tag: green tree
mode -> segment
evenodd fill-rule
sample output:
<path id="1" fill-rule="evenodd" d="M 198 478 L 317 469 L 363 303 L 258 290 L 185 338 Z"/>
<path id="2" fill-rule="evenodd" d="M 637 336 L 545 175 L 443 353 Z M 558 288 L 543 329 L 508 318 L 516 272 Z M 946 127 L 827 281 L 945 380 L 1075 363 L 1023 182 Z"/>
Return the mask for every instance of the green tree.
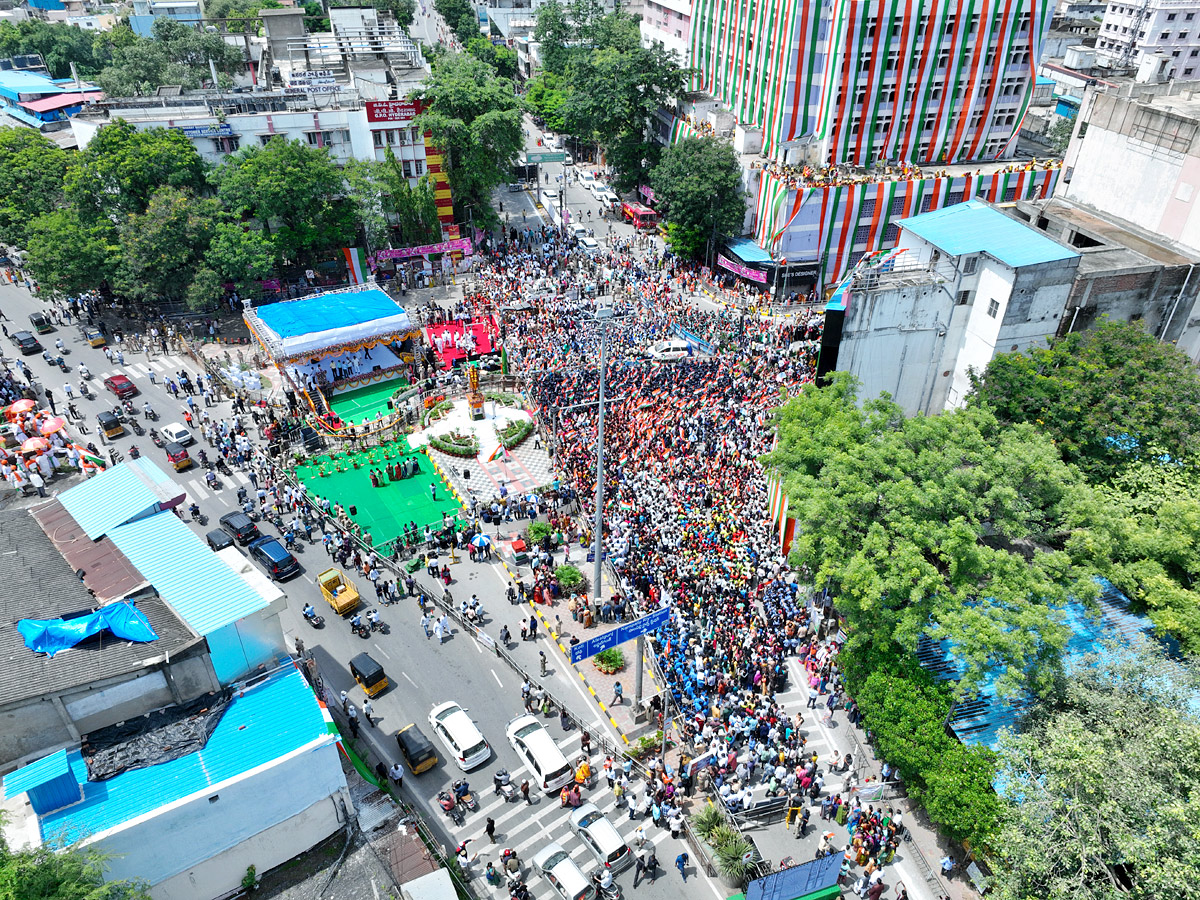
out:
<path id="1" fill-rule="evenodd" d="M 43 287 L 60 296 L 73 295 L 100 287 L 109 275 L 110 262 L 118 256 L 119 250 L 113 238 L 113 231 L 103 223 L 84 222 L 72 206 L 41 215 L 29 223 L 27 235 L 25 265 Z"/>
<path id="2" fill-rule="evenodd" d="M 494 187 L 508 180 L 512 165 L 524 145 L 519 102 L 510 81 L 497 76 L 491 67 L 472 56 L 460 54 L 440 59 L 421 91 L 427 107 L 415 122 L 417 129 L 431 131 L 433 142 L 444 154 L 454 203 L 461 213 L 472 209 L 477 226 L 495 225 L 497 219 L 490 202 Z"/>
<path id="3" fill-rule="evenodd" d="M 536 19 L 534 38 L 539 44 L 539 53 L 543 70 L 553 75 L 561 76 L 565 74 L 569 55 L 568 46 L 575 36 L 568 18 L 567 12 L 559 0 L 548 0 L 537 8 L 535 15 Z"/>
<path id="4" fill-rule="evenodd" d="M 1053 152 L 1059 155 L 1063 154 L 1068 147 L 1074 126 L 1074 119 L 1058 118 L 1055 122 L 1046 132 L 1046 137 Z"/>
<path id="5" fill-rule="evenodd" d="M 222 206 L 236 219 L 246 212 L 254 216 L 272 238 L 279 261 L 307 261 L 321 251 L 349 245 L 356 232 L 353 204 L 345 198 L 343 177 L 327 150 L 277 136 L 264 146 L 249 146 L 230 156 L 210 175 Z"/>
<path id="6" fill-rule="evenodd" d="M 439 240 L 441 233 L 433 182 L 428 176 L 421 176 L 415 188 L 410 186 L 410 179 L 403 174 L 401 164 L 388 148 L 384 162 L 349 160 L 344 168 L 348 194 L 354 202 L 360 224 L 363 228 L 372 249 L 388 246 L 394 230 L 401 246 L 425 244 Z"/>
<path id="7" fill-rule="evenodd" d="M 271 238 L 261 230 L 247 226 L 240 222 L 223 222 L 216 225 L 205 259 L 206 267 L 220 276 L 222 284 L 230 281 L 239 294 L 253 296 L 259 293 L 259 283 L 271 273 L 274 266 L 275 250 Z"/>
<path id="8" fill-rule="evenodd" d="M 52 211 L 61 200 L 68 159 L 66 152 L 36 130 L 23 127 L 2 127 L 0 131 L 0 240 L 23 247 L 26 242 L 29 224 L 34 218 Z"/>
<path id="9" fill-rule="evenodd" d="M 1086 331 L 1069 335 L 1049 347 L 995 356 L 982 374 L 973 375 L 972 404 L 989 406 L 1002 424 L 1032 423 L 1052 437 L 1065 460 L 1079 465 L 1092 479 L 1108 480 L 1124 465 L 1151 446 L 1179 461 L 1195 456 L 1200 444 L 1200 375 L 1183 352 L 1150 336 L 1139 324 L 1105 321 Z"/>
<path id="10" fill-rule="evenodd" d="M 96 81 L 108 94 L 116 96 L 138 96 L 152 93 L 163 84 L 178 84 L 188 89 L 195 89 L 211 79 L 210 60 L 224 79 L 224 86 L 232 83 L 230 76 L 245 70 L 244 51 L 224 41 L 220 34 L 198 30 L 182 22 L 164 16 L 156 19 L 153 26 L 153 39 L 148 40 L 138 37 L 126 26 L 114 30 L 106 40 L 112 60 L 96 77 Z"/>
<path id="11" fill-rule="evenodd" d="M 1088 603 L 1099 593 L 1094 578 L 1106 554 L 1091 538 L 1100 532 L 1106 510 L 1098 506 L 1076 470 L 1062 462 L 1052 442 L 1030 425 L 1001 426 L 986 409 L 974 408 L 909 419 L 886 397 L 857 406 L 857 382 L 841 373 L 826 388 L 807 389 L 778 411 L 778 448 L 763 459 L 767 468 L 781 473 L 798 530 L 791 561 L 808 568 L 818 585 L 835 585 L 852 644 L 876 653 L 913 652 L 921 633 L 950 641 L 965 670 L 958 687 L 961 694 L 972 693 L 985 672 L 1000 667 L 997 690 L 1003 696 L 1047 691 L 1067 636 L 1059 609 L 1073 599 Z"/>
<path id="12" fill-rule="evenodd" d="M 735 151 L 730 144 L 712 137 L 690 137 L 667 149 L 649 177 L 659 205 L 668 221 L 686 232 L 703 235 L 711 256 L 723 238 L 741 233 L 747 211 L 741 179 L 741 170 Z"/>
<path id="13" fill-rule="evenodd" d="M 1112 647 L 1077 666 L 1065 679 L 1054 702 L 1035 707 L 1019 734 L 1001 741 L 1000 773 L 1008 801 L 996 847 L 999 852 L 993 894 L 1001 900 L 1153 900 L 1191 895 L 1200 879 L 1200 835 L 1195 826 L 1200 810 L 1194 774 L 1200 764 L 1200 730 L 1195 701 L 1200 683 L 1195 664 L 1167 661 L 1155 645 L 1129 648 Z"/>
<path id="14" fill-rule="evenodd" d="M 434 7 L 461 44 L 465 44 L 480 33 L 479 20 L 474 7 L 468 0 L 435 0 Z"/>
<path id="15" fill-rule="evenodd" d="M 98 851 L 75 848 L 57 848 L 50 844 L 44 844 L 34 849 L 15 851 L 0 837 L 0 897 L 4 900 L 149 900 L 148 888 L 143 882 L 126 880 L 104 881 L 105 859 Z"/>
<path id="16" fill-rule="evenodd" d="M 206 265 L 202 265 L 196 272 L 185 293 L 185 298 L 188 308 L 194 310 L 204 310 L 210 308 L 224 297 L 225 293 L 224 281 L 218 273 Z"/>
<path id="17" fill-rule="evenodd" d="M 381 12 L 385 12 L 391 14 L 402 28 L 406 29 L 415 21 L 416 0 L 368 0 L 368 5 L 372 6 Z M 361 0 L 334 0 L 329 6 L 359 6 L 364 5 Z"/>
<path id="18" fill-rule="evenodd" d="M 470 39 L 465 46 L 466 52 L 491 66 L 498 76 L 511 80 L 515 79 L 517 72 L 517 57 L 515 51 L 503 46 L 493 45 L 490 40 L 482 36 L 478 36 Z"/>
<path id="19" fill-rule="evenodd" d="M 567 129 L 562 113 L 562 107 L 566 99 L 566 94 L 562 86 L 563 78 L 548 71 L 542 71 L 527 83 L 525 99 L 531 108 L 544 122 L 547 130 L 560 133 Z"/>
<path id="20" fill-rule="evenodd" d="M 67 171 L 65 189 L 66 198 L 77 207 L 81 219 L 90 222 L 103 222 L 113 228 L 128 216 L 144 212 L 154 192 L 163 185 L 200 193 L 205 185 L 205 164 L 189 140 L 178 130 L 162 128 L 140 130 L 118 117 L 99 130 Z"/>
<path id="21" fill-rule="evenodd" d="M 99 56 L 92 34 L 80 28 L 62 23 L 53 24 L 34 19 L 0 23 L 0 58 L 37 53 L 42 56 L 52 76 L 56 78 L 71 78 L 70 63 L 75 63 L 78 76 L 89 79 L 98 72 L 107 60 L 101 44 Z"/>
<path id="22" fill-rule="evenodd" d="M 189 191 L 167 186 L 155 191 L 144 214 L 131 216 L 119 229 L 121 255 L 114 286 L 125 296 L 149 302 L 178 302 L 184 300 L 187 289 L 208 249 L 219 209 L 214 200 L 199 198 Z"/>

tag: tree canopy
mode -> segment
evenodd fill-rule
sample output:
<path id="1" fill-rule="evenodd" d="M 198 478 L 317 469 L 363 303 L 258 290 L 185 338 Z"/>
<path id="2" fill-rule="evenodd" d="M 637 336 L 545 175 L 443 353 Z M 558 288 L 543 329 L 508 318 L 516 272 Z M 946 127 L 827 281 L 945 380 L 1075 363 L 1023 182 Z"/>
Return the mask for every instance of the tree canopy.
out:
<path id="1" fill-rule="evenodd" d="M 129 216 L 119 229 L 121 254 L 114 286 L 125 296 L 142 300 L 177 302 L 184 300 L 195 271 L 208 250 L 219 211 L 216 201 L 210 198 L 201 198 L 184 189 L 164 187 L 153 193 L 145 213 Z"/>
<path id="2" fill-rule="evenodd" d="M 0 900 L 149 900 L 148 890 L 143 883 L 125 880 L 104 881 L 104 857 L 94 850 L 60 849 L 46 843 L 37 849 L 13 851 L 0 836 Z"/>
<path id="3" fill-rule="evenodd" d="M 0 131 L 0 240 L 21 246 L 26 242 L 30 221 L 53 210 L 61 200 L 68 161 L 67 153 L 38 131 L 24 127 L 2 127 Z"/>
<path id="4" fill-rule="evenodd" d="M 1052 702 L 1036 706 L 1018 734 L 1002 740 L 999 764 L 1007 802 L 996 846 L 1002 863 L 995 868 L 994 894 L 1002 900 L 1149 900 L 1193 895 L 1200 880 L 1200 835 L 1194 825 L 1200 816 L 1200 792 L 1196 791 L 1194 774 L 1200 764 L 1200 722 L 1195 713 L 1200 677 L 1196 664 L 1166 660 L 1159 647 L 1144 644 L 1126 648 L 1109 647 L 1065 675 Z"/>
<path id="5" fill-rule="evenodd" d="M 1079 466 L 1088 476 L 1100 480 L 1111 478 L 1121 466 L 1153 449 L 1177 460 L 1195 457 L 1200 446 L 1200 374 L 1183 352 L 1150 336 L 1139 323 L 1102 322 L 1083 332 L 1071 334 L 1046 348 L 1033 348 L 1023 353 L 997 355 L 982 373 L 974 376 L 970 403 L 991 407 L 1001 424 L 1033 424 L 1053 438 L 1064 459 Z"/>
<path id="6" fill-rule="evenodd" d="M 271 237 L 279 260 L 297 260 L 323 250 L 349 245 L 355 236 L 356 224 L 354 209 L 344 195 L 343 177 L 326 148 L 312 147 L 302 142 L 276 137 L 263 146 L 248 146 L 227 158 L 223 164 L 210 174 L 223 208 L 236 217 L 246 212 L 254 217 Z"/>
<path id="7" fill-rule="evenodd" d="M 1058 608 L 1074 598 L 1085 602 L 1097 596 L 1097 552 L 1090 538 L 1092 508 L 1081 503 L 1082 478 L 1060 458 L 1052 442 L 1031 425 L 1001 426 L 985 408 L 960 409 L 934 417 L 906 418 L 886 396 L 858 407 L 856 382 L 840 373 L 827 388 L 809 388 L 778 411 L 778 447 L 763 459 L 768 469 L 781 471 L 798 529 L 791 561 L 808 569 L 817 585 L 834 584 L 853 644 L 881 656 L 892 656 L 897 646 L 914 652 L 920 633 L 951 640 L 966 669 L 958 690 L 970 693 L 991 666 L 1006 666 L 997 686 L 1001 694 L 1046 690 L 1067 635 Z"/>
<path id="8" fill-rule="evenodd" d="M 494 188 L 509 179 L 511 167 L 524 145 L 520 103 L 509 80 L 498 76 L 488 64 L 468 54 L 452 54 L 439 59 L 421 91 L 427 108 L 416 120 L 415 127 L 432 132 L 432 142 L 444 155 L 454 203 L 460 211 L 472 210 L 478 225 L 494 224 L 497 220 L 490 201 Z"/>
<path id="9" fill-rule="evenodd" d="M 200 31 L 184 23 L 162 16 L 154 21 L 152 39 L 141 38 L 125 25 L 112 30 L 105 39 L 111 60 L 95 77 L 96 82 L 111 96 L 141 96 L 151 94 L 163 84 L 178 84 L 188 89 L 194 89 L 211 80 L 210 59 L 223 81 L 222 87 L 231 86 L 233 75 L 245 70 L 244 51 L 226 42 L 220 34 Z"/>
<path id="10" fill-rule="evenodd" d="M 732 145 L 712 137 L 690 137 L 667 149 L 649 176 L 659 207 L 670 224 L 715 248 L 720 238 L 741 233 L 747 210 L 741 179 L 741 169 Z"/>

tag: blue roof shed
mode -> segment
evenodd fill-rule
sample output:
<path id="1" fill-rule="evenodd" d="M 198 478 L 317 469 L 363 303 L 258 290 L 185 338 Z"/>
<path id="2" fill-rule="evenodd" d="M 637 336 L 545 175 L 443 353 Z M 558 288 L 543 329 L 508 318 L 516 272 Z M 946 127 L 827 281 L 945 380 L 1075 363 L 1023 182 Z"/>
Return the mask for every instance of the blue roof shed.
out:
<path id="1" fill-rule="evenodd" d="M 951 257 L 983 252 L 1013 268 L 1041 264 L 1078 257 L 1079 253 L 1052 240 L 1038 231 L 1006 215 L 983 201 L 972 200 L 901 220 L 899 226 L 920 237 Z"/>

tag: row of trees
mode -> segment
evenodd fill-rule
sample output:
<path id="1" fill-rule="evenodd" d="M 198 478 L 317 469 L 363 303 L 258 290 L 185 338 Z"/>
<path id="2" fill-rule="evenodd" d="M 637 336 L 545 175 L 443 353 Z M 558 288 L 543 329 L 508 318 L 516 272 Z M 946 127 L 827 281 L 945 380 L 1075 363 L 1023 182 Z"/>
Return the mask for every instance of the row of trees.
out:
<path id="1" fill-rule="evenodd" d="M 1164 897 L 1174 882 L 1200 874 L 1174 814 L 1151 823 L 1135 796 L 1159 798 L 1186 817 L 1193 801 L 1179 789 L 1179 739 L 1200 736 L 1194 701 L 1162 696 L 1136 673 L 1163 662 L 1160 653 L 1146 653 L 1118 682 L 1090 671 L 1064 672 L 1064 605 L 1097 597 L 1099 576 L 1111 582 L 1189 655 L 1200 649 L 1200 481 L 1197 470 L 1200 428 L 1200 378 L 1183 353 L 1148 336 L 1137 324 L 1106 323 L 1042 350 L 999 356 L 977 379 L 967 406 L 935 417 L 906 418 L 887 396 L 860 403 L 855 382 L 843 374 L 791 401 L 779 411 L 779 444 L 764 463 L 782 474 L 798 529 L 791 561 L 834 590 L 849 636 L 842 662 L 882 756 L 895 764 L 932 819 L 954 836 L 998 854 L 1002 897 Z M 1019 736 L 1002 745 L 1001 754 L 958 745 L 943 728 L 952 704 L 995 675 L 999 696 L 1036 700 Z M 944 640 L 962 670 L 957 683 L 935 682 L 914 661 L 919 637 Z M 1117 762 L 1139 772 L 1136 788 L 1110 769 Z M 998 797 L 991 786 L 999 776 L 1013 802 Z"/>
<path id="2" fill-rule="evenodd" d="M 386 244 L 391 226 L 399 227 L 399 239 L 417 244 L 438 238 L 440 231 L 433 187 L 427 177 L 411 189 L 396 160 L 354 162 L 343 172 L 326 150 L 277 137 L 264 146 L 247 146 L 210 171 L 187 138 L 171 128 L 140 131 L 119 119 L 101 129 L 85 149 L 71 158 L 36 131 L 0 128 L 0 240 L 25 247 L 27 267 L 44 287 L 65 295 L 105 286 L 128 298 L 205 305 L 219 299 L 228 283 L 240 292 L 255 291 L 257 282 L 272 273 L 315 262 L 338 248 L 354 244 L 362 228 L 372 247 Z"/>

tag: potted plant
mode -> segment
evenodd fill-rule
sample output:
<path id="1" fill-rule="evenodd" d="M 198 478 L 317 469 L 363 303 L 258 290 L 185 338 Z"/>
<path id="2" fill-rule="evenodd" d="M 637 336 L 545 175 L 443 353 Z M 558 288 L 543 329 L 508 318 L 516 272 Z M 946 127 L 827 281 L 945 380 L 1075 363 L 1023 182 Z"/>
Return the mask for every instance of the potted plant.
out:
<path id="1" fill-rule="evenodd" d="M 625 667 L 625 660 L 622 651 L 618 648 L 613 647 L 600 652 L 593 657 L 593 663 L 596 669 L 602 673 L 607 674 L 614 674 Z"/>
<path id="2" fill-rule="evenodd" d="M 756 851 L 751 843 L 738 833 L 734 838 L 726 841 L 716 848 L 715 864 L 722 880 L 730 889 L 744 889 L 750 875 L 760 860 Z"/>
<path id="3" fill-rule="evenodd" d="M 576 566 L 565 564 L 556 568 L 554 576 L 563 593 L 568 596 L 580 593 L 587 589 L 583 573 Z"/>

